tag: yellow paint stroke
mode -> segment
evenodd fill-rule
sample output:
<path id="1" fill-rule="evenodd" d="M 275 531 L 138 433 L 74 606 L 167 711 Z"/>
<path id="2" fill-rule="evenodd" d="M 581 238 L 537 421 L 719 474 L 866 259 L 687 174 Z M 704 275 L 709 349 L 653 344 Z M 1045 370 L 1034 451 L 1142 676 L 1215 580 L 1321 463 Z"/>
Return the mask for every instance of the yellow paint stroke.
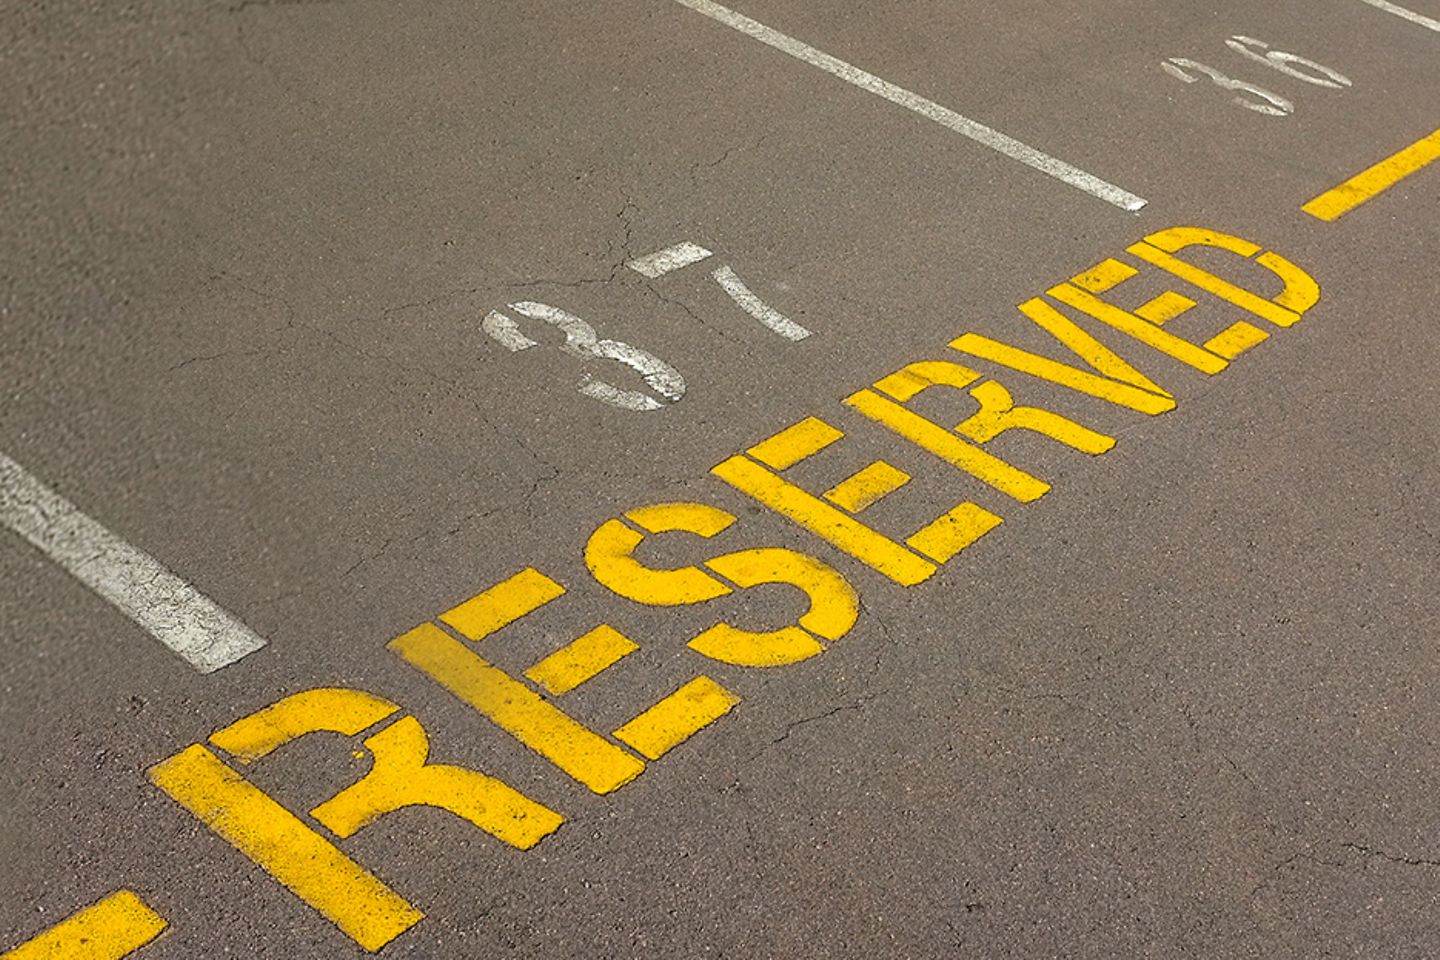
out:
<path id="1" fill-rule="evenodd" d="M 568 692 L 639 648 L 635 643 L 609 625 L 601 624 L 568 645 L 553 653 L 526 670 L 525 676 L 552 694 L 559 695 Z"/>
<path id="2" fill-rule="evenodd" d="M 168 923 L 131 891 L 121 890 L 67 918 L 33 939 L 4 954 L 0 960 L 119 960 L 148 943 L 166 929 Z"/>
<path id="3" fill-rule="evenodd" d="M 728 595 L 730 588 L 692 565 L 675 569 L 657 569 L 646 566 L 635 559 L 633 553 L 645 541 L 645 535 L 613 519 L 601 525 L 591 536 L 585 547 L 584 559 L 587 567 L 598 582 L 620 596 L 652 606 L 677 606 L 688 605 Z M 661 508 L 669 508 L 675 514 L 663 523 L 663 532 L 683 530 L 708 539 L 734 521 L 733 516 L 715 508 L 692 503 L 675 503 L 646 508 L 645 515 L 653 522 L 663 518 L 660 514 Z M 657 527 L 647 525 L 653 532 Z"/>
<path id="4" fill-rule="evenodd" d="M 859 513 L 882 498 L 897 490 L 912 479 L 909 475 L 882 460 L 877 460 L 857 473 L 839 482 L 823 494 L 825 499 L 851 513 Z"/>
<path id="5" fill-rule="evenodd" d="M 442 809 L 466 820 L 505 843 L 522 850 L 530 849 L 563 824 L 564 817 L 532 800 L 497 779 L 466 768 L 445 764 L 428 763 L 429 743 L 424 729 L 415 718 L 408 716 L 363 741 L 374 757 L 373 768 L 364 778 L 310 811 L 317 821 L 343 839 L 390 813 L 410 806 L 423 805 Z"/>
<path id="6" fill-rule="evenodd" d="M 1236 356 L 1269 338 L 1269 334 L 1257 327 L 1245 321 L 1239 321 L 1204 344 L 1205 348 L 1229 360 L 1233 360 Z"/>
<path id="7" fill-rule="evenodd" d="M 1160 231 L 1127 248 L 1127 252 L 1175 276 L 1183 281 L 1217 296 L 1282 328 L 1291 326 L 1320 300 L 1321 291 L 1314 278 L 1288 260 L 1245 239 L 1201 228 L 1177 227 Z M 1192 246 L 1202 246 L 1223 250 L 1253 262 L 1275 274 L 1284 284 L 1284 289 L 1272 298 L 1267 298 L 1222 279 L 1173 255 Z"/>
<path id="8" fill-rule="evenodd" d="M 392 640 L 387 647 L 413 666 L 427 674 L 458 697 L 597 794 L 611 793 L 644 771 L 643 762 L 581 724 L 499 668 L 482 659 L 433 624 L 423 624 Z"/>
<path id="9" fill-rule="evenodd" d="M 400 711 L 398 705 L 368 693 L 344 688 L 318 688 L 291 695 L 212 734 L 210 743 L 229 753 L 241 764 L 249 764 L 267 755 L 280 746 L 309 733 L 327 731 L 349 736 L 357 734 Z"/>
<path id="10" fill-rule="evenodd" d="M 532 568 L 527 568 L 440 615 L 438 619 L 470 640 L 478 641 L 564 594 L 564 588 L 547 576 Z"/>
<path id="11" fill-rule="evenodd" d="M 1102 376 L 1166 398 L 1172 398 L 1169 393 L 1068 317 L 1037 296 L 1020 304 L 1016 307 L 1026 317 L 1053 337 Z M 962 349 L 952 342 L 951 347 Z"/>
<path id="12" fill-rule="evenodd" d="M 423 914 L 281 805 L 236 773 L 202 745 L 194 744 L 148 770 L 150 781 L 339 928 L 365 950 L 373 953 L 423 919 Z"/>
<path id="13" fill-rule="evenodd" d="M 963 503 L 907 539 L 907 544 L 937 562 L 944 563 L 1001 523 L 1002 519 L 993 513 L 972 503 Z"/>
<path id="14" fill-rule="evenodd" d="M 1173 291 L 1165 291 L 1135 309 L 1135 315 L 1160 327 L 1198 305 L 1196 301 Z"/>
<path id="15" fill-rule="evenodd" d="M 834 641 L 847 634 L 859 616 L 858 596 L 846 579 L 830 566 L 813 557 L 784 548 L 759 548 L 723 555 L 706 563 L 709 567 L 743 588 L 776 582 L 795 586 L 807 595 L 811 608 L 798 618 L 798 626 L 789 626 L 773 631 L 750 631 L 722 622 L 699 634 L 687 644 L 699 653 L 718 661 L 741 666 L 768 667 L 792 664 L 822 653 L 825 648 L 810 633 Z"/>
<path id="16" fill-rule="evenodd" d="M 1083 289 L 1096 294 L 1105 292 L 1122 282 L 1137 275 L 1138 271 L 1133 267 L 1113 258 L 1108 258 L 1090 269 L 1072 278 L 1072 282 Z"/>
<path id="17" fill-rule="evenodd" d="M 711 473 L 722 480 L 901 584 L 909 587 L 922 582 L 936 572 L 934 565 L 845 513 L 780 478 L 745 456 L 733 456 L 712 469 Z"/>
<path id="18" fill-rule="evenodd" d="M 1163 396 L 1102 376 L 1098 376 L 1046 357 L 1029 352 L 975 333 L 967 333 L 949 343 L 951 348 L 1084 394 L 1149 415 L 1158 415 L 1174 409 L 1177 402 L 1167 394 Z"/>
<path id="19" fill-rule="evenodd" d="M 1021 502 L 1031 502 L 1040 498 L 1050 489 L 1048 484 L 911 411 L 907 408 L 869 390 L 861 390 L 844 399 L 844 403 L 864 416 L 882 425 L 956 467 Z"/>
<path id="20" fill-rule="evenodd" d="M 1217 374 L 1228 365 L 1226 361 L 1183 339 L 1162 329 L 1158 326 L 1072 285 L 1060 284 L 1047 290 L 1050 296 L 1095 318 L 1121 332 L 1145 344 L 1209 375 Z"/>
<path id="21" fill-rule="evenodd" d="M 661 756 L 728 712 L 740 702 L 740 698 L 708 677 L 701 676 L 692 680 L 615 731 L 615 736 L 651 760 L 658 760 Z"/>
<path id="22" fill-rule="evenodd" d="M 982 409 L 956 426 L 956 431 L 978 442 L 986 442 L 1011 429 L 1028 430 L 1048 437 L 1073 448 L 1092 455 L 1102 454 L 1116 446 L 1115 438 L 1090 429 L 1052 411 L 1030 406 L 1016 406 L 1009 391 L 999 382 L 990 380 L 969 391 Z"/>
<path id="23" fill-rule="evenodd" d="M 808 417 L 748 449 L 747 453 L 756 460 L 776 470 L 786 469 L 844 437 L 843 432 L 814 417 Z"/>
<path id="24" fill-rule="evenodd" d="M 848 581 L 831 566 L 809 555 L 785 548 L 756 548 L 723 555 L 706 562 L 708 567 L 740 586 L 747 588 L 763 584 L 788 584 L 801 590 L 810 602 L 810 609 L 798 618 L 799 625 L 823 638 L 833 641 L 841 638 L 852 628 L 859 616 L 858 595 Z"/>
<path id="25" fill-rule="evenodd" d="M 1440 130 L 1437 131 L 1370 167 L 1334 188 L 1318 196 L 1302 206 L 1304 212 L 1323 221 L 1331 222 L 1429 164 L 1440 158 Z"/>

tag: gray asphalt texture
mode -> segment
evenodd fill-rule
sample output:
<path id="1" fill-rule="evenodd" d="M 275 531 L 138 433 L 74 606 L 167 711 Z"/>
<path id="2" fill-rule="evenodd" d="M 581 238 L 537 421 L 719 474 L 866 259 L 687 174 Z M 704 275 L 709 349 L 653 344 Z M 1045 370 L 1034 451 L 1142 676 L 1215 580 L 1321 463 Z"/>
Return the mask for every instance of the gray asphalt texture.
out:
<path id="1" fill-rule="evenodd" d="M 9 532 L 0 531 L 0 944 L 9 948 L 116 888 L 132 888 L 172 923 L 144 959 L 361 957 L 351 941 L 145 781 L 145 768 L 283 695 L 316 686 L 353 685 L 397 700 L 426 724 L 435 760 L 483 768 L 570 818 L 557 834 L 523 854 L 436 809 L 396 813 L 340 845 L 428 915 L 381 954 L 398 958 L 546 957 L 1425 958 L 1440 955 L 1440 626 L 1438 168 L 1423 171 L 1332 224 L 1302 214 L 1300 204 L 1438 127 L 1440 35 L 1356 1 L 857 3 L 745 0 L 740 11 L 1148 198 L 1139 215 L 1120 211 L 666 0 L 601 3 L 241 3 L 24 3 L 0 11 L 0 447 L 113 530 L 181 574 L 271 642 L 264 651 L 203 677 Z M 1152 419 L 1011 374 L 1014 390 L 1121 439 L 1114 452 L 1092 459 L 1041 439 L 1001 437 L 990 448 L 1055 485 L 1042 501 L 1023 508 L 843 411 L 839 399 L 970 330 L 1045 349 L 1014 306 L 1155 231 L 1178 224 L 1211 227 L 1270 247 L 1317 277 L 1325 296 L 1305 318 L 1210 379 L 1144 348 L 1116 347 L 1173 390 L 1179 408 Z M 497 661 L 514 667 L 603 620 L 638 640 L 642 650 L 565 701 L 578 718 L 608 730 L 703 668 L 744 702 L 610 797 L 593 796 L 384 649 L 387 640 L 530 564 L 570 586 L 569 595 L 493 643 Z M 590 583 L 581 555 L 591 530 L 634 505 L 692 498 L 742 516 L 729 547 L 780 543 L 830 560 L 861 592 L 860 623 L 821 657 L 770 671 L 699 662 L 684 641 L 717 617 L 774 627 L 797 613 L 794 592 L 766 587 L 707 608 L 647 609 Z M 1006 522 L 919 587 L 903 589 L 706 476 L 711 466 L 808 414 L 853 430 L 851 468 L 882 455 L 917 475 L 873 520 L 899 532 L 969 497 Z M 639 389 L 616 364 L 581 364 L 540 333 L 541 347 L 512 355 L 480 331 L 484 313 L 521 299 L 551 302 L 668 361 L 687 378 L 684 400 L 651 414 L 618 411 L 574 391 L 585 371 Z M 365 772 L 350 742 L 312 736 L 256 768 L 254 781 L 303 812 Z M 1208 81 L 1185 86 L 1158 67 L 1185 56 L 1292 99 L 1292 117 L 1260 116 Z M 1226 49 L 1236 33 L 1332 66 L 1355 82 L 1341 91 L 1302 83 Z M 755 325 L 706 277 L 721 262 L 814 336 L 792 344 Z M 684 239 L 717 252 L 706 264 L 648 282 L 622 263 Z M 717 551 L 687 540 L 666 556 L 688 564 Z"/>

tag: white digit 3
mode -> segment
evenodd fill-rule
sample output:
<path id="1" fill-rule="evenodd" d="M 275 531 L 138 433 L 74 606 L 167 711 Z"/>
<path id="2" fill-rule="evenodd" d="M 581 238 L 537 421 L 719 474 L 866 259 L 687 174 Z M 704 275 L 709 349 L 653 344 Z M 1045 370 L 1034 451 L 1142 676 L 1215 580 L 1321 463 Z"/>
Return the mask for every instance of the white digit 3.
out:
<path id="1" fill-rule="evenodd" d="M 1236 80 L 1210 66 L 1185 58 L 1173 57 L 1160 65 L 1167 73 L 1187 83 L 1195 83 L 1200 79 L 1185 72 L 1186 68 L 1202 73 L 1223 89 L 1249 94 L 1266 102 L 1262 103 L 1237 94 L 1232 101 L 1253 111 L 1272 116 L 1287 116 L 1293 113 L 1294 107 L 1290 101 L 1264 88 L 1242 81 Z"/>
<path id="2" fill-rule="evenodd" d="M 681 399 L 686 389 L 684 379 L 674 368 L 649 352 L 620 341 L 599 338 L 595 329 L 582 319 L 557 307 L 533 301 L 510 303 L 509 308 L 521 316 L 550 324 L 565 333 L 565 341 L 559 349 L 577 358 L 613 360 L 630 367 L 663 399 L 658 399 L 643 392 L 623 389 L 585 374 L 578 383 L 577 390 L 582 394 L 623 409 L 638 411 L 655 410 Z M 537 346 L 537 342 L 524 335 L 511 317 L 492 310 L 482 321 L 482 327 L 489 335 L 508 349 L 517 352 Z"/>

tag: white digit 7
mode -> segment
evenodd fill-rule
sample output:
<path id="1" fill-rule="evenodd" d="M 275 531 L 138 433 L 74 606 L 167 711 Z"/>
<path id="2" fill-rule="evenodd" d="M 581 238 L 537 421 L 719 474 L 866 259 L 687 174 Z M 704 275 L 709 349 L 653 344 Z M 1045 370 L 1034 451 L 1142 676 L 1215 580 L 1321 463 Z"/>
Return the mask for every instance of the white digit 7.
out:
<path id="1" fill-rule="evenodd" d="M 631 368 L 663 399 L 658 399 L 642 392 L 622 389 L 584 374 L 576 387 L 579 393 L 623 409 L 638 411 L 655 410 L 681 399 L 686 389 L 684 379 L 674 368 L 649 352 L 620 341 L 599 338 L 595 329 L 582 319 L 557 307 L 532 301 L 521 301 L 509 305 L 510 309 L 525 317 L 550 324 L 565 333 L 565 341 L 559 348 L 567 354 L 583 359 L 615 360 Z M 515 320 L 497 311 L 490 311 L 481 323 L 485 332 L 508 349 L 517 352 L 536 346 L 537 342 L 524 335 Z"/>

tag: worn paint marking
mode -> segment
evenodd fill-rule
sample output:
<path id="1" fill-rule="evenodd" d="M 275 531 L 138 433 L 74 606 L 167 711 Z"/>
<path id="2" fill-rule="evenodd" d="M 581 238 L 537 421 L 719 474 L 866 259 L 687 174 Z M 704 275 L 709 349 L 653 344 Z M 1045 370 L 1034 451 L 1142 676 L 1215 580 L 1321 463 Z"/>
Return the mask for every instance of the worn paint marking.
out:
<path id="1" fill-rule="evenodd" d="M 159 936 L 167 927 L 167 921 L 147 905 L 133 891 L 121 890 L 62 921 L 33 939 L 0 956 L 0 960 L 120 960 Z"/>
<path id="2" fill-rule="evenodd" d="M 1371 199 L 1422 168 L 1440 158 L 1440 130 L 1437 131 L 1383 160 L 1303 205 L 1303 211 L 1323 221 L 1330 222 Z"/>
<path id="3" fill-rule="evenodd" d="M 822 495 L 827 500 L 849 513 L 859 513 L 912 480 L 909 475 L 884 461 L 875 461 L 867 467 L 836 484 Z"/>
<path id="4" fill-rule="evenodd" d="M 876 76 L 710 0 L 675 0 L 684 6 L 871 93 L 910 110 L 972 140 L 1095 197 L 1128 211 L 1138 211 L 1146 205 L 1146 200 L 994 129 Z"/>
<path id="5" fill-rule="evenodd" d="M 364 949 L 373 953 L 423 919 L 423 914 L 258 788 L 247 782 L 202 745 L 195 744 L 149 769 L 150 781 L 342 930 Z"/>
<path id="6" fill-rule="evenodd" d="M 692 680 L 617 730 L 615 736 L 649 759 L 656 760 L 694 734 L 730 711 L 741 699 L 710 678 L 702 676 Z"/>
<path id="7" fill-rule="evenodd" d="M 639 648 L 633 641 L 608 625 L 602 624 L 561 649 L 551 654 L 525 671 L 525 676 L 553 695 L 566 694 Z"/>
<path id="8" fill-rule="evenodd" d="M 712 255 L 712 251 L 688 240 L 649 254 L 626 261 L 626 266 L 650 279 L 657 279 L 667 274 L 708 258 Z"/>
<path id="9" fill-rule="evenodd" d="M 811 335 L 811 331 L 782 314 L 762 301 L 746 286 L 728 265 L 713 271 L 712 277 L 735 303 L 754 319 L 781 336 L 792 341 L 804 340 Z"/>
<path id="10" fill-rule="evenodd" d="M 597 794 L 614 791 L 643 772 L 644 763 L 589 729 L 499 668 L 480 658 L 431 622 L 412 629 L 389 643 L 389 649 L 445 687 L 458 697 Z"/>
<path id="11" fill-rule="evenodd" d="M 1361 1 L 1381 10 L 1395 15 L 1432 30 L 1440 32 L 1440 21 L 1416 12 L 1387 0 L 1361 0 Z"/>
<path id="12" fill-rule="evenodd" d="M 529 567 L 390 642 L 388 648 L 595 793 L 610 793 L 738 704 L 740 698 L 707 676 L 696 677 L 606 736 L 584 725 L 447 631 L 487 645 L 492 634 L 566 594 L 564 586 Z M 601 524 L 585 547 L 585 563 L 597 583 L 625 599 L 655 607 L 688 606 L 767 584 L 788 584 L 805 594 L 809 606 L 793 625 L 770 631 L 752 631 L 723 621 L 696 634 L 687 647 L 711 660 L 742 667 L 771 668 L 808 660 L 853 630 L 861 613 L 860 597 L 844 574 L 817 558 L 788 548 L 766 547 L 727 552 L 690 567 L 651 567 L 637 552 L 648 536 L 684 533 L 710 540 L 736 524 L 736 516 L 709 504 L 688 501 L 641 505 Z M 908 473 L 877 459 L 818 495 L 780 474 L 850 436 L 816 416 L 808 416 L 713 467 L 712 475 L 903 586 L 916 586 L 1003 522 L 999 514 L 963 501 L 903 540 L 904 545 L 853 516 L 908 483 Z M 198 743 L 150 769 L 151 781 L 365 947 L 374 951 L 420 919 L 420 913 Z M 1049 486 L 977 446 L 1013 429 L 1030 431 L 1094 456 L 1110 450 L 1116 441 L 1047 409 L 1017 404 L 1006 386 L 958 363 L 929 359 L 910 362 L 843 400 L 843 404 L 1023 502 L 1039 497 Z M 428 741 L 418 721 L 407 716 L 365 739 L 375 764 L 364 778 L 309 812 L 342 839 L 396 809 L 422 804 L 449 811 L 518 849 L 530 849 L 559 827 L 565 818 L 475 770 L 428 762 Z M 1320 285 L 1295 264 L 1246 240 L 1202 228 L 1178 227 L 1152 234 L 1127 252 L 1142 262 L 1284 330 L 1320 301 Z M 1019 309 L 1095 374 L 970 333 L 950 345 L 1025 374 L 1153 416 L 1175 408 L 1175 400 L 1052 306 L 1034 298 Z M 399 705 L 360 691 L 322 687 L 292 695 L 213 734 L 210 742 L 245 764 L 306 733 L 324 730 L 356 736 L 393 716 Z M 1177 291 L 1154 297 L 1132 315 L 1094 297 L 1140 272 L 1111 257 L 1049 293 L 1156 351 L 1219 370 L 1214 361 L 1155 333 L 1196 303 Z M 604 623 L 527 669 L 525 677 L 556 697 L 617 663 L 635 649 L 635 643 Z M 1193 246 L 1216 248 L 1263 267 L 1284 283 L 1283 291 L 1266 297 L 1189 263 L 1177 255 Z M 904 404 L 931 388 L 959 389 L 980 407 L 954 428 L 923 418 Z M 1243 319 L 1204 343 L 1226 361 L 1270 336 Z"/>
<path id="13" fill-rule="evenodd" d="M 116 536 L 7 456 L 0 454 L 0 524 L 21 536 L 67 572 L 102 597 L 203 674 L 218 670 L 267 645 L 265 640 L 152 557 Z"/>

